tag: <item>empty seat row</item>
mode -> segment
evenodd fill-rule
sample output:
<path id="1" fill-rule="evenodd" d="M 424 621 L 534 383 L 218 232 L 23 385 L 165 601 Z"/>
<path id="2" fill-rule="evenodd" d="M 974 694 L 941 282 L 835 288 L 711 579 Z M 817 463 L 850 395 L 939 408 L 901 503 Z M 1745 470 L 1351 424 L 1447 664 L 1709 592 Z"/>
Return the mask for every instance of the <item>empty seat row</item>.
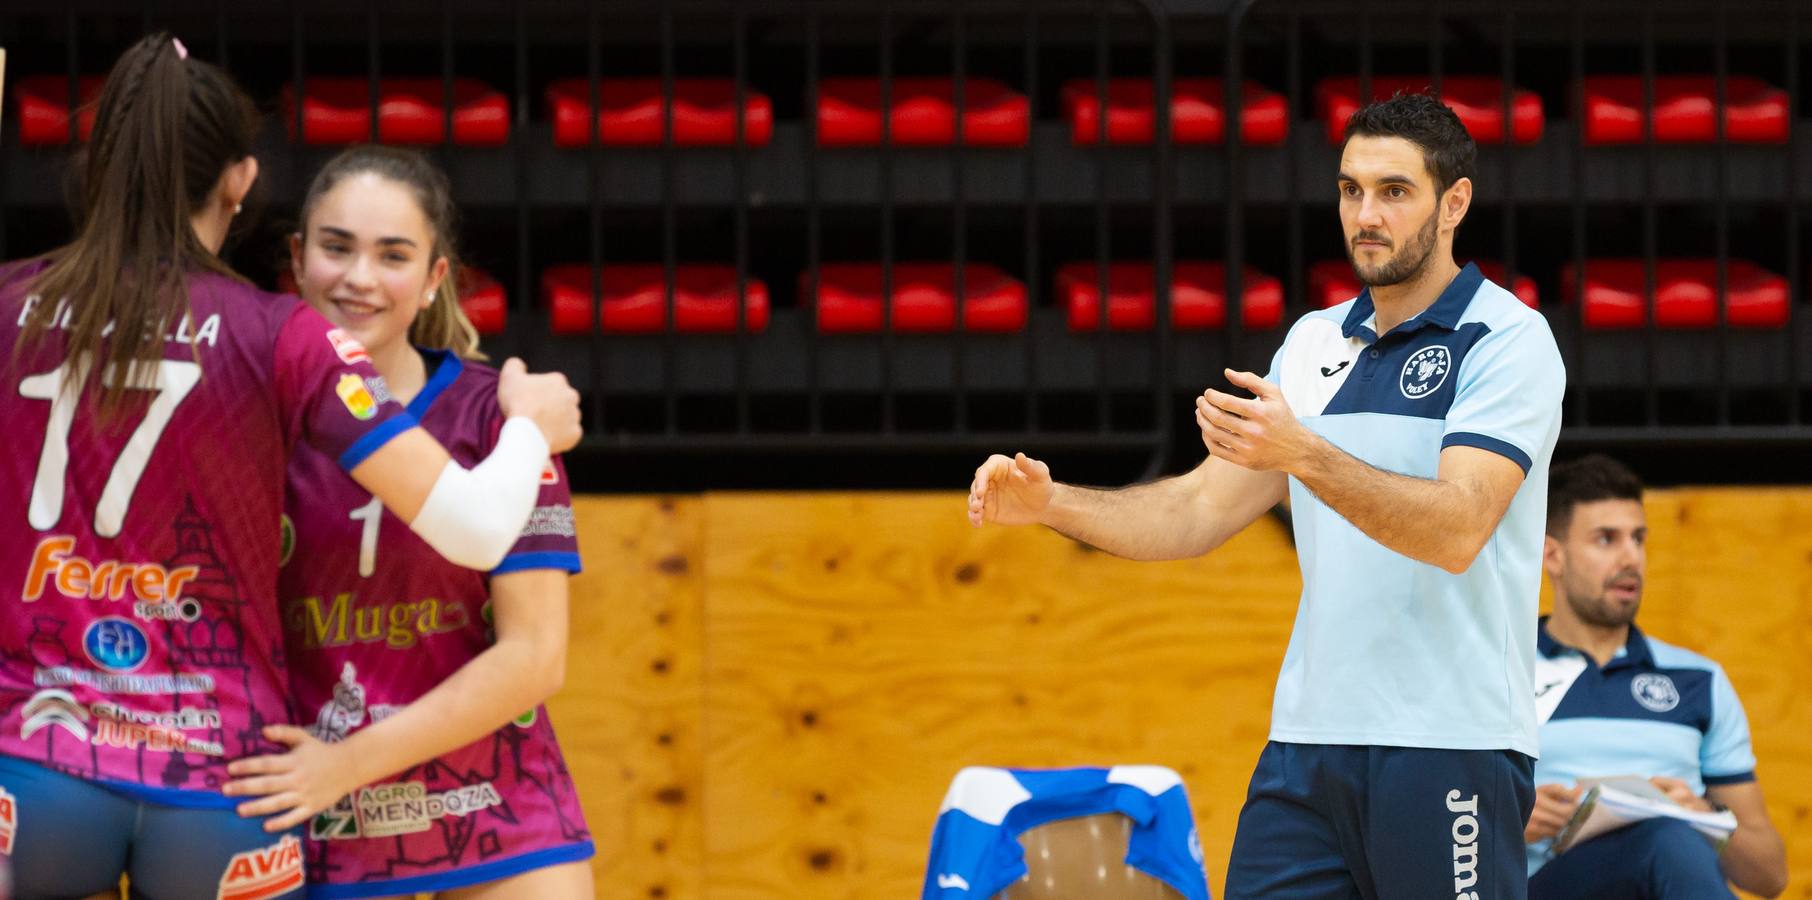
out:
<path id="1" fill-rule="evenodd" d="M 665 138 L 661 78 L 603 79 L 595 107 L 587 78 L 556 80 L 546 88 L 556 146 L 577 147 L 591 143 L 594 110 L 599 142 L 612 146 L 660 146 Z M 1156 130 L 1155 88 L 1150 78 L 1113 78 L 1107 82 L 1105 127 L 1101 121 L 1099 85 L 1092 79 L 1074 79 L 1061 86 L 1063 114 L 1076 146 L 1096 144 L 1104 131 L 1110 145 L 1149 144 Z M 1479 143 L 1535 143 L 1543 133 L 1545 115 L 1540 97 L 1522 87 L 1511 90 L 1509 124 L 1505 125 L 1503 83 L 1497 77 L 1454 75 L 1441 79 L 1441 93 Z M 884 133 L 894 146 L 951 146 L 957 142 L 956 89 L 951 78 L 900 77 L 892 80 Z M 384 78 L 378 88 L 378 140 L 389 144 L 435 144 L 447 139 L 446 85 L 438 78 Z M 875 146 L 884 143 L 882 85 L 876 78 L 828 78 L 819 83 L 816 122 L 819 144 L 828 147 Z M 299 138 L 309 144 L 342 144 L 370 138 L 370 83 L 364 78 L 321 77 L 305 81 Z M 672 138 L 677 146 L 727 146 L 735 143 L 738 113 L 734 83 L 722 78 L 680 78 L 673 81 Z M 973 78 L 964 81 L 961 138 L 966 147 L 1023 147 L 1029 139 L 1032 107 L 1027 97 L 995 79 Z M 1654 79 L 1653 128 L 1658 143 L 1702 143 L 1716 140 L 1718 118 L 1714 77 L 1669 75 Z M 1595 75 L 1584 79 L 1584 138 L 1591 146 L 1640 143 L 1648 117 L 1639 76 Z M 1733 76 L 1726 80 L 1723 118 L 1726 139 L 1741 143 L 1786 143 L 1791 116 L 1786 92 L 1755 77 Z M 480 80 L 455 78 L 451 106 L 452 141 L 465 146 L 498 146 L 508 141 L 510 98 Z M 1222 79 L 1185 77 L 1171 82 L 1172 135 L 1177 144 L 1217 143 L 1226 135 L 1224 87 Z M 25 77 L 16 92 L 22 144 L 61 145 L 69 136 L 69 84 L 66 76 Z M 1246 145 L 1275 146 L 1287 138 L 1290 114 L 1285 96 L 1248 80 L 1242 87 L 1239 136 Z M 1316 108 L 1330 141 L 1338 143 L 1347 118 L 1362 104 L 1357 76 L 1324 78 L 1314 89 Z M 775 121 L 770 97 L 748 88 L 740 110 L 744 143 L 757 147 L 770 143 Z M 1382 75 L 1371 78 L 1371 97 L 1429 90 L 1429 77 Z M 79 136 L 86 140 L 102 78 L 79 78 Z M 285 125 L 298 138 L 293 86 L 283 94 Z"/>
<path id="2" fill-rule="evenodd" d="M 1589 259 L 1585 265 L 1584 324 L 1591 330 L 1641 329 L 1652 306 L 1659 328 L 1704 329 L 1718 325 L 1717 268 L 1714 260 L 1657 260 L 1653 303 L 1645 302 L 1645 267 L 1641 259 Z M 660 264 L 609 264 L 598 270 L 596 290 L 589 264 L 551 266 L 540 277 L 541 300 L 554 335 L 590 334 L 595 324 L 608 334 L 651 334 L 667 330 L 666 270 Z M 814 310 L 817 330 L 824 334 L 876 333 L 883 330 L 883 270 L 879 263 L 836 262 L 819 266 L 815 293 L 809 270 L 799 276 L 799 294 Z M 949 262 L 899 262 L 891 271 L 891 329 L 903 333 L 948 333 L 957 329 L 957 268 Z M 736 332 L 736 270 L 728 265 L 688 263 L 675 266 L 673 301 L 675 331 L 696 334 Z M 980 333 L 1015 333 L 1026 329 L 1030 305 L 1025 284 L 994 265 L 973 262 L 963 268 L 962 330 Z M 1728 261 L 1725 321 L 1734 328 L 1779 330 L 1788 324 L 1790 308 L 1787 279 L 1742 259 Z M 1219 261 L 1180 260 L 1172 265 L 1171 326 L 1183 332 L 1227 327 L 1226 269 Z M 1107 327 L 1114 331 L 1147 331 L 1156 324 L 1155 268 L 1150 262 L 1110 262 L 1107 271 Z M 1075 262 L 1056 270 L 1054 294 L 1071 332 L 1093 331 L 1101 326 L 1100 271 L 1095 262 Z M 498 334 L 507 326 L 508 302 L 503 286 L 481 270 L 464 266 L 459 273 L 460 304 L 481 334 Z M 1241 322 L 1245 329 L 1268 330 L 1283 324 L 1285 301 L 1282 281 L 1247 265 L 1242 274 Z M 1308 269 L 1308 302 L 1325 309 L 1355 297 L 1361 285 L 1345 260 L 1323 260 Z M 770 290 L 760 278 L 744 278 L 742 329 L 754 334 L 767 330 L 771 314 Z M 1512 292 L 1531 309 L 1539 305 L 1534 279 L 1519 273 Z M 1572 264 L 1559 270 L 1562 299 L 1570 303 L 1577 288 Z M 1503 265 L 1479 260 L 1482 273 L 1502 284 Z M 286 272 L 278 278 L 281 290 L 295 290 Z"/>

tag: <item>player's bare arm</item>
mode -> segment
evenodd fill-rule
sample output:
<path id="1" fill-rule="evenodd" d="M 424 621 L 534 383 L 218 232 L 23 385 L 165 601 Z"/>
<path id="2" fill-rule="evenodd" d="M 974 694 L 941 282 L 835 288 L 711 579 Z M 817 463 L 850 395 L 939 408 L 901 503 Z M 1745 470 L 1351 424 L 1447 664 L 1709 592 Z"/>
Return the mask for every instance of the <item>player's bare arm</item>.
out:
<path id="1" fill-rule="evenodd" d="M 1230 382 L 1255 394 L 1250 400 L 1210 388 L 1197 401 L 1197 422 L 1214 456 L 1254 471 L 1281 472 L 1297 477 L 1315 495 L 1374 540 L 1396 552 L 1456 574 L 1466 571 L 1497 527 L 1524 478 L 1520 465 L 1502 455 L 1474 447 L 1454 446 L 1442 450 L 1436 479 L 1424 479 L 1387 472 L 1362 462 L 1302 425 L 1290 410 L 1280 388 L 1251 373 L 1226 370 Z"/>
<path id="2" fill-rule="evenodd" d="M 1188 473 L 1120 489 L 1085 488 L 1053 481 L 1048 465 L 1022 453 L 1015 456 L 993 455 L 976 470 L 967 503 L 971 524 L 1039 524 L 1117 556 L 1138 560 L 1163 560 L 1195 557 L 1213 550 L 1283 499 L 1287 484 L 1283 473 L 1255 471 L 1210 458 Z"/>

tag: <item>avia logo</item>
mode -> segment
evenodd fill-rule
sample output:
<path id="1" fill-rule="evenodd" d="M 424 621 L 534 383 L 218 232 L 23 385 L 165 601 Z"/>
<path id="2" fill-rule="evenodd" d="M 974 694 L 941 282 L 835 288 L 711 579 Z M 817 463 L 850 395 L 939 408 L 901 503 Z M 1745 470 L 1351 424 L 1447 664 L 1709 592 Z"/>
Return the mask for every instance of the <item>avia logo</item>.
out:
<path id="1" fill-rule="evenodd" d="M 0 787 L 0 855 L 11 855 L 17 828 L 18 815 L 16 798 L 4 789 Z"/>
<path id="2" fill-rule="evenodd" d="M 285 835 L 277 845 L 240 852 L 233 856 L 221 878 L 216 900 L 268 900 L 300 887 L 304 880 L 301 843 L 294 835 Z"/>
<path id="3" fill-rule="evenodd" d="M 1460 790 L 1450 790 L 1446 795 L 1446 807 L 1449 812 L 1460 813 L 1454 820 L 1451 827 L 1452 847 L 1452 861 L 1454 900 L 1482 900 L 1479 891 L 1467 890 L 1478 883 L 1479 845 L 1480 828 L 1478 819 L 1479 801 L 1477 794 L 1462 802 Z"/>
<path id="4" fill-rule="evenodd" d="M 1320 368 L 1321 374 L 1325 377 L 1331 377 L 1345 369 L 1350 364 L 1351 360 L 1344 360 L 1337 365 L 1330 368 L 1325 366 Z"/>
<path id="5" fill-rule="evenodd" d="M 86 723 L 90 715 L 69 692 L 56 688 L 49 688 L 36 692 L 21 710 L 22 725 L 20 735 L 21 739 L 28 739 L 36 732 L 50 725 L 59 726 L 84 742 L 90 740 Z"/>
<path id="6" fill-rule="evenodd" d="M 937 876 L 937 886 L 941 889 L 949 889 L 954 888 L 966 891 L 970 890 L 970 885 L 962 876 L 953 874 L 941 873 Z"/>

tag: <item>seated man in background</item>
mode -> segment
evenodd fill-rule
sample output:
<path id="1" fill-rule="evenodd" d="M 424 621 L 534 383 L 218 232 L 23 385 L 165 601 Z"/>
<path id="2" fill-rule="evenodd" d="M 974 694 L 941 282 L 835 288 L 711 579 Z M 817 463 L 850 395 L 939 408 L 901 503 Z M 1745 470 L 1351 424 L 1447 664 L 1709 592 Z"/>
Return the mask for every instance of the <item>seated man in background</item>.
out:
<path id="1" fill-rule="evenodd" d="M 1757 780 L 1746 716 L 1729 679 L 1715 662 L 1646 635 L 1632 624 L 1640 604 L 1644 577 L 1646 527 L 1640 479 L 1625 466 L 1605 456 L 1595 455 L 1552 467 L 1543 564 L 1554 588 L 1554 611 L 1540 626 L 1535 685 L 1541 755 L 1534 769 L 1537 803 L 1525 833 L 1531 869 L 1529 900 L 1732 897 L 1726 880 L 1751 893 L 1774 898 L 1788 886 L 1784 844 L 1768 816 Z M 1681 806 L 1702 811 L 1729 808 L 1739 825 L 1721 852 L 1687 824 L 1654 818 L 1583 842 L 1550 859 L 1549 846 L 1576 810 L 1581 796 L 1577 778 L 1643 775 Z"/>

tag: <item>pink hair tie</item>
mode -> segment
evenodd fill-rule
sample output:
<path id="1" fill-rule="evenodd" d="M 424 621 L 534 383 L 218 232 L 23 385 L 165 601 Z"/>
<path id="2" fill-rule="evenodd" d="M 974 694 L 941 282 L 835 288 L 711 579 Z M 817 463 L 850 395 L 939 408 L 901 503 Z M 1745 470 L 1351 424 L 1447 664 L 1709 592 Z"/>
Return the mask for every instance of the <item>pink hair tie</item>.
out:
<path id="1" fill-rule="evenodd" d="M 172 37 L 172 44 L 180 59 L 188 59 L 188 52 L 185 46 L 178 38 Z"/>

